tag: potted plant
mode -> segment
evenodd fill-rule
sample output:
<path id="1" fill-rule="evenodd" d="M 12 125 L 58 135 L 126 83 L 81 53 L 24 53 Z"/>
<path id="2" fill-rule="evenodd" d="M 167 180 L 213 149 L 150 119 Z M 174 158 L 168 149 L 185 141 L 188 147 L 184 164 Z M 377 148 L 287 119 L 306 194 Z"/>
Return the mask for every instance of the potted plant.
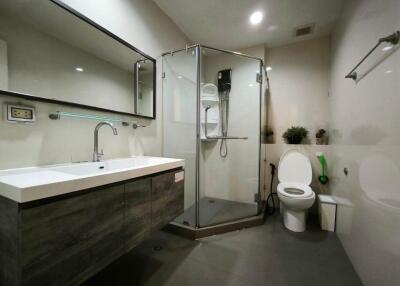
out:
<path id="1" fill-rule="evenodd" d="M 308 133 L 308 130 L 303 127 L 297 126 L 292 126 L 292 127 L 285 131 L 285 132 L 282 136 L 284 140 L 287 144 L 300 144 L 303 140 L 303 139 L 307 137 Z"/>
<path id="2" fill-rule="evenodd" d="M 328 136 L 326 130 L 323 129 L 319 129 L 317 133 L 315 134 L 316 140 L 316 144 L 319 145 L 327 145 L 328 143 Z"/>

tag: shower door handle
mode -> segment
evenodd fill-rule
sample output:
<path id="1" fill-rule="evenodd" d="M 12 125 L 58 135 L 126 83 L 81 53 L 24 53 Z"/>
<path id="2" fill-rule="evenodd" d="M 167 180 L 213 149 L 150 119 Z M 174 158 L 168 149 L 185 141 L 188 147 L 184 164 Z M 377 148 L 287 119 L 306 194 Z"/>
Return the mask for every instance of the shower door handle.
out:
<path id="1" fill-rule="evenodd" d="M 207 106 L 205 109 L 205 133 L 204 131 L 206 139 L 214 139 L 233 140 L 233 139 L 246 140 L 248 139 L 248 137 L 230 136 L 208 136 L 208 111 L 211 107 L 212 106 Z"/>

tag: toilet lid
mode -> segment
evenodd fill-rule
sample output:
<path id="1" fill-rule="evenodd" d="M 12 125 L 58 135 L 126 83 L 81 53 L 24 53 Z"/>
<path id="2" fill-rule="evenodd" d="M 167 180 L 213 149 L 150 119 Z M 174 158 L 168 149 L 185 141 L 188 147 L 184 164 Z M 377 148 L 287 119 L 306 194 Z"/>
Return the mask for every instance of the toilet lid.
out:
<path id="1" fill-rule="evenodd" d="M 311 164 L 309 158 L 300 152 L 296 150 L 289 150 L 281 156 L 278 168 L 278 178 L 280 182 L 285 182 L 300 183 L 310 185 L 312 178 L 312 169 Z"/>

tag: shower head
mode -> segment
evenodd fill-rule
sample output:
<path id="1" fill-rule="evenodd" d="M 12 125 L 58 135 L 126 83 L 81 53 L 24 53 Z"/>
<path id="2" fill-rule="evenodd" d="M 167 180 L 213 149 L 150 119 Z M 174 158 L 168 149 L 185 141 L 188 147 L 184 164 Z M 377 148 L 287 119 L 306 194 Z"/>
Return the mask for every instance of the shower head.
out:
<path id="1" fill-rule="evenodd" d="M 229 92 L 231 89 L 231 85 L 232 69 L 226 69 L 224 70 L 220 70 L 218 73 L 218 91 L 221 92 Z"/>

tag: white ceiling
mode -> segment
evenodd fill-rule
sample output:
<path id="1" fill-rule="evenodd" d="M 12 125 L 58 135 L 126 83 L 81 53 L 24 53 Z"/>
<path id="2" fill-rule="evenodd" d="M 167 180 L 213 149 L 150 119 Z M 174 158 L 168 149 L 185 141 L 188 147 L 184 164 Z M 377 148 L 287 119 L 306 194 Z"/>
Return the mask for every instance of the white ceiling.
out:
<path id="1" fill-rule="evenodd" d="M 329 34 L 335 26 L 344 0 L 153 0 L 180 28 L 193 42 L 228 49 L 238 49 L 263 44 L 270 46 L 278 46 L 298 41 Z M 293 38 L 294 27 L 315 23 L 314 35 L 297 38 Z M 260 9 L 264 14 L 264 20 L 257 26 L 252 26 L 249 22 L 250 13 Z"/>

